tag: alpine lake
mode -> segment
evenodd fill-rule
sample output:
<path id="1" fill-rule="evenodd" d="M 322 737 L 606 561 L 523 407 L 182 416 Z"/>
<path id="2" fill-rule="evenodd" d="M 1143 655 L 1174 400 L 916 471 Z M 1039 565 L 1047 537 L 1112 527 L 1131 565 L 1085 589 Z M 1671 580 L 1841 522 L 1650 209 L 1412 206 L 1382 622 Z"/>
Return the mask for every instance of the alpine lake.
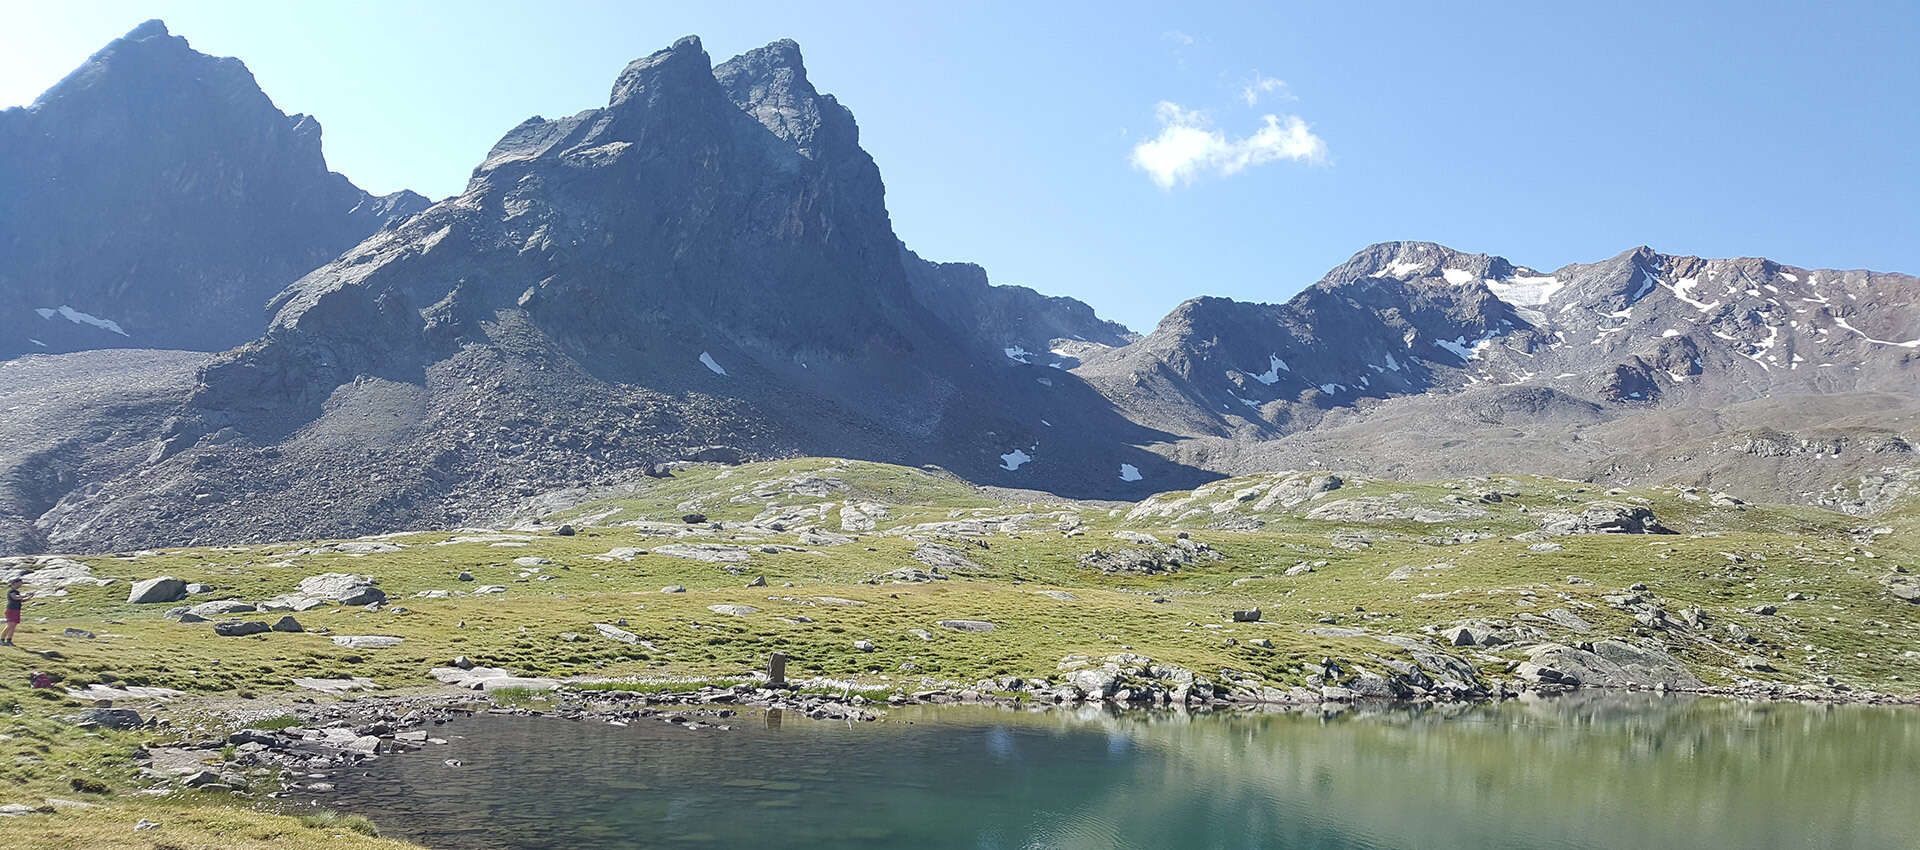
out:
<path id="1" fill-rule="evenodd" d="M 1198 713 L 958 706 L 895 708 L 872 724 L 818 721 L 776 712 L 744 711 L 721 730 L 650 721 L 625 727 L 524 716 L 477 715 L 434 728 L 446 744 L 377 760 L 337 776 L 323 804 L 369 815 L 385 834 L 443 850 L 655 848 L 890 848 L 994 850 L 1021 848 L 1138 848 L 1144 850 L 1471 848 L 1594 850 L 1920 847 L 1920 709 L 1738 701 L 1598 692 L 1493 704 Z"/>

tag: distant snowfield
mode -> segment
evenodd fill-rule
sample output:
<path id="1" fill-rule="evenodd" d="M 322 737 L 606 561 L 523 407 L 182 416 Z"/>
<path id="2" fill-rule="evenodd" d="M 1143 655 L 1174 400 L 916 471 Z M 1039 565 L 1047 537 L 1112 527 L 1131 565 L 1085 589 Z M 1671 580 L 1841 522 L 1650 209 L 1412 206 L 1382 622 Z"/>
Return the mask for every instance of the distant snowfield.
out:
<path id="1" fill-rule="evenodd" d="M 1003 462 L 1000 467 L 1009 471 L 1016 471 L 1023 465 L 1031 461 L 1032 457 L 1020 449 L 1017 448 L 1000 456 Z"/>
<path id="2" fill-rule="evenodd" d="M 1131 464 L 1121 463 L 1119 469 L 1119 477 L 1121 481 L 1128 482 L 1133 482 L 1143 480 L 1143 477 L 1137 467 Z"/>
<path id="3" fill-rule="evenodd" d="M 63 305 L 56 308 L 38 308 L 34 311 L 44 319 L 51 320 L 57 316 L 77 324 L 88 325 L 126 337 L 131 337 L 117 322 L 92 315 L 75 309 L 69 306 Z"/>
<path id="4" fill-rule="evenodd" d="M 1517 276 L 1502 280 L 1487 280 L 1483 283 L 1497 297 L 1508 304 L 1521 307 L 1537 307 L 1546 305 L 1565 284 L 1552 276 Z"/>
<path id="5" fill-rule="evenodd" d="M 728 372 L 707 352 L 702 352 L 699 356 L 699 362 L 717 375 L 727 376 Z"/>

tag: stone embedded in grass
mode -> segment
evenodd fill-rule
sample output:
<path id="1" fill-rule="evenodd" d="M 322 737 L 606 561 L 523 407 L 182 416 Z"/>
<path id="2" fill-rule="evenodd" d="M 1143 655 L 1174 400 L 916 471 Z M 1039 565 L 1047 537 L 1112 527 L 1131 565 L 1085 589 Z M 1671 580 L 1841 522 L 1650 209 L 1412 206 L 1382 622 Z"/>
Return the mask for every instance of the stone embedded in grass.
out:
<path id="1" fill-rule="evenodd" d="M 982 566 L 968 558 L 959 548 L 937 543 L 921 543 L 913 552 L 910 557 L 936 570 L 984 570 Z"/>
<path id="2" fill-rule="evenodd" d="M 291 681 L 293 685 L 303 689 L 332 694 L 377 690 L 378 686 L 373 680 L 363 677 L 345 678 L 296 678 Z"/>
<path id="3" fill-rule="evenodd" d="M 604 637 L 625 644 L 637 644 L 641 642 L 639 637 L 633 633 L 610 624 L 602 623 L 594 623 L 594 628 Z"/>
<path id="4" fill-rule="evenodd" d="M 749 605 L 739 604 L 717 604 L 708 606 L 708 610 L 715 613 L 736 616 L 745 616 L 757 613 L 759 609 Z"/>
<path id="5" fill-rule="evenodd" d="M 1069 592 L 1061 590 L 1042 590 L 1034 592 L 1037 595 L 1063 602 L 1074 602 L 1078 601 L 1078 597 Z"/>
<path id="6" fill-rule="evenodd" d="M 239 600 L 219 600 L 198 604 L 187 608 L 186 612 L 202 618 L 209 618 L 240 613 L 256 612 L 258 605 Z"/>
<path id="7" fill-rule="evenodd" d="M 591 556 L 597 560 L 612 562 L 629 562 L 647 553 L 647 549 L 635 547 L 616 547 L 603 554 Z"/>
<path id="8" fill-rule="evenodd" d="M 747 547 L 737 545 L 702 543 L 680 544 L 676 543 L 654 547 L 653 554 L 708 562 L 725 563 L 737 563 L 749 560 L 751 553 Z"/>
<path id="9" fill-rule="evenodd" d="M 275 632 L 286 633 L 301 633 L 305 631 L 304 627 L 292 616 L 284 616 L 271 625 L 271 630 Z"/>
<path id="10" fill-rule="evenodd" d="M 394 636 L 366 635 L 354 636 L 346 635 L 332 637 L 331 641 L 338 646 L 357 649 L 388 648 L 398 645 L 403 642 L 404 638 Z"/>
<path id="11" fill-rule="evenodd" d="M 865 640 L 856 640 L 853 645 L 856 650 L 863 653 L 867 653 L 875 651 L 876 647 L 871 641 Z"/>
<path id="12" fill-rule="evenodd" d="M 120 730 L 139 728 L 145 721 L 137 711 L 127 708 L 91 708 L 66 718 L 71 724 L 82 727 L 99 727 Z"/>
<path id="13" fill-rule="evenodd" d="M 223 636 L 245 636 L 263 633 L 270 630 L 270 626 L 266 623 L 258 621 L 249 621 L 233 620 L 216 623 L 213 630 L 216 635 Z"/>
<path id="14" fill-rule="evenodd" d="M 953 630 L 967 632 L 993 632 L 997 627 L 994 623 L 980 620 L 962 619 L 947 619 L 937 621 L 937 625 Z"/>
<path id="15" fill-rule="evenodd" d="M 671 594 L 686 593 L 686 588 L 681 585 L 669 585 L 662 588 L 660 593 Z"/>
<path id="16" fill-rule="evenodd" d="M 1232 611 L 1230 616 L 1232 621 L 1244 623 L 1259 622 L 1262 617 L 1262 612 L 1258 607 L 1249 609 Z"/>

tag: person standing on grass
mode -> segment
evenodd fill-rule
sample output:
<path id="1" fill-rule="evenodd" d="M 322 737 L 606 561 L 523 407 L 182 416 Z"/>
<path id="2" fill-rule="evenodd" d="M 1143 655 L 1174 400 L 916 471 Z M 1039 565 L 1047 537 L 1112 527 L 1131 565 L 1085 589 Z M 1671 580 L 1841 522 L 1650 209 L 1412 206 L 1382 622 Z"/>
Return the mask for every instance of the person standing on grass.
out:
<path id="1" fill-rule="evenodd" d="M 14 634 L 21 621 L 23 602 L 32 596 L 21 591 L 22 579 L 15 577 L 8 584 L 4 632 L 0 634 L 0 646 L 12 646 Z"/>

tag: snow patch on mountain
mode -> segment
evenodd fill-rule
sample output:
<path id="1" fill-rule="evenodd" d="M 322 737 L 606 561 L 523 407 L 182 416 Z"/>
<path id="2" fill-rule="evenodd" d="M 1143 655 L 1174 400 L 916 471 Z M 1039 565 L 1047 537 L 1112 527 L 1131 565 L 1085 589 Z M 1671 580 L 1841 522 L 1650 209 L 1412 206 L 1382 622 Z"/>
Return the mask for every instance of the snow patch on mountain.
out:
<path id="1" fill-rule="evenodd" d="M 1553 276 L 1518 275 L 1502 280 L 1489 279 L 1484 282 L 1488 289 L 1504 302 L 1519 307 L 1537 307 L 1547 304 L 1554 294 L 1563 288 L 1565 284 Z"/>
<path id="2" fill-rule="evenodd" d="M 1010 471 L 1016 471 L 1023 465 L 1034 459 L 1021 449 L 1016 448 L 999 456 L 1002 461 L 1001 468 Z"/>
<path id="3" fill-rule="evenodd" d="M 728 375 L 727 371 L 707 352 L 702 352 L 698 359 L 700 363 L 713 372 L 718 375 L 724 376 Z"/>
<path id="4" fill-rule="evenodd" d="M 1291 371 L 1290 366 L 1275 354 L 1270 354 L 1270 360 L 1269 369 L 1265 372 L 1257 374 L 1247 373 L 1249 377 L 1263 384 L 1270 385 L 1277 383 L 1280 371 Z"/>
<path id="5" fill-rule="evenodd" d="M 34 311 L 43 318 L 50 320 L 57 316 L 77 324 L 87 325 L 126 337 L 131 337 L 117 322 L 92 315 L 66 305 L 55 308 L 38 308 Z"/>

